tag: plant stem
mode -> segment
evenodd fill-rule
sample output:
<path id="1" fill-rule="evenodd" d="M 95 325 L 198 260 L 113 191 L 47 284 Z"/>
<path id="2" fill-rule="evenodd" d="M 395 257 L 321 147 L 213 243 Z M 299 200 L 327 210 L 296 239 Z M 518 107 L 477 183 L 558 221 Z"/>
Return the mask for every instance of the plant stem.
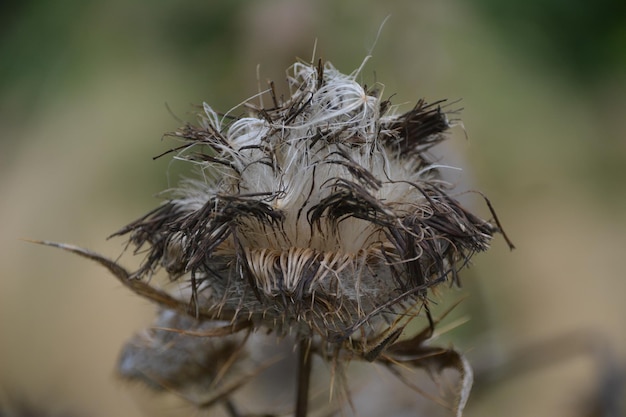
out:
<path id="1" fill-rule="evenodd" d="M 240 417 L 240 415 L 237 410 L 233 402 L 229 399 L 225 401 L 224 402 L 224 406 L 226 409 L 230 417 Z"/>
<path id="2" fill-rule="evenodd" d="M 310 349 L 310 339 L 304 339 L 299 342 L 298 352 L 299 356 L 298 361 L 298 368 L 297 395 L 295 413 L 295 417 L 306 417 L 308 410 L 308 397 L 312 363 L 312 357 Z"/>

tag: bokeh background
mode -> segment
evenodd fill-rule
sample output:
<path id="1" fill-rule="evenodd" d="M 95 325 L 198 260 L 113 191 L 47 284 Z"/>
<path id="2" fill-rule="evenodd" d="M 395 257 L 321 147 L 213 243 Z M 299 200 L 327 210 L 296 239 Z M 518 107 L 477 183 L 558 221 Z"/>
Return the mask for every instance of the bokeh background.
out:
<path id="1" fill-rule="evenodd" d="M 208 1 L 34 0 L 1 2 L 0 13 L 0 405 L 24 401 L 55 415 L 94 416 L 158 415 L 150 400 L 116 379 L 114 369 L 119 349 L 131 334 L 150 322 L 154 307 L 125 290 L 99 266 L 57 250 L 28 243 L 20 239 L 44 239 L 75 243 L 116 258 L 125 242 L 105 237 L 157 204 L 155 194 L 176 182 L 180 167 L 167 158 L 151 159 L 173 145 L 162 134 L 177 129 L 182 120 L 193 120 L 194 106 L 205 101 L 225 111 L 258 91 L 257 64 L 262 86 L 268 78 L 284 88 L 285 69 L 298 57 L 309 60 L 317 39 L 316 56 L 331 61 L 345 73 L 357 68 L 373 46 L 382 22 L 390 14 L 363 73 L 365 81 L 380 80 L 394 103 L 413 103 L 418 99 L 462 99 L 464 130 L 458 128 L 441 153 L 465 171 L 458 181 L 462 189 L 479 189 L 489 196 L 517 249 L 511 253 L 502 238 L 496 238 L 491 251 L 477 257 L 455 297 L 469 296 L 454 313 L 471 319 L 448 336 L 471 359 L 477 370 L 477 385 L 466 412 L 467 416 L 561 416 L 624 415 L 610 405 L 624 406 L 623 382 L 626 359 L 626 191 L 626 3 L 618 0 L 530 0 L 523 2 L 440 0 L 347 1 L 313 0 Z M 466 202 L 488 218 L 489 212 L 478 196 Z M 592 412 L 597 403 L 610 413 Z M 180 409 L 177 415 L 193 415 L 193 411 Z"/>

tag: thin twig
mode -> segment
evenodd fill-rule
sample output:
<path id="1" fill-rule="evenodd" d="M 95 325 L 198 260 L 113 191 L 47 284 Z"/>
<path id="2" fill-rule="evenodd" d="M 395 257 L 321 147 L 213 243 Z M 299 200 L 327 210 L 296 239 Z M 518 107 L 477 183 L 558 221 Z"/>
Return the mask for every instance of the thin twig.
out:
<path id="1" fill-rule="evenodd" d="M 310 339 L 304 339 L 299 342 L 298 374 L 297 391 L 297 395 L 295 413 L 295 417 L 306 417 L 308 410 L 308 396 L 311 372 L 312 364 L 312 358 L 310 346 Z"/>
<path id="2" fill-rule="evenodd" d="M 240 417 L 240 415 L 232 400 L 228 399 L 223 402 L 223 404 L 227 411 L 230 417 Z"/>

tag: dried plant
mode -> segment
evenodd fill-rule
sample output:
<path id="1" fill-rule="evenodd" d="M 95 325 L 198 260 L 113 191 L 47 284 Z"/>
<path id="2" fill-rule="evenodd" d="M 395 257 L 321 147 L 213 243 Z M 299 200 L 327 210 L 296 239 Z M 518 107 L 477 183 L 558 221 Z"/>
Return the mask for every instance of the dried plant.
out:
<path id="1" fill-rule="evenodd" d="M 429 295 L 436 286 L 445 282 L 458 283 L 458 273 L 475 253 L 486 250 L 494 233 L 502 232 L 492 209 L 493 221 L 484 220 L 466 210 L 453 196 L 428 150 L 443 140 L 452 124 L 445 100 L 431 103 L 422 100 L 403 114 L 375 88 L 362 87 L 356 80 L 361 69 L 347 76 L 321 60 L 318 64 L 295 63 L 288 74 L 290 98 L 278 98 L 273 84 L 260 95 L 270 105 L 245 103 L 245 115 L 218 114 L 207 103 L 197 125 L 188 124 L 170 135 L 183 143 L 169 152 L 196 167 L 196 178 L 185 180 L 162 205 L 113 234 L 127 237 L 136 254 L 144 256 L 141 266 L 133 272 L 93 252 L 69 245 L 44 242 L 92 259 L 108 268 L 126 287 L 157 304 L 161 310 L 154 327 L 137 336 L 124 348 L 118 371 L 126 378 L 143 381 L 153 388 L 195 393 L 186 396 L 203 408 L 222 402 L 233 416 L 239 415 L 230 396 L 266 365 L 249 361 L 249 334 L 280 339 L 290 336 L 299 350 L 299 372 L 294 416 L 307 416 L 312 357 L 319 357 L 328 362 L 337 376 L 347 361 L 358 360 L 380 363 L 396 374 L 403 367 L 423 368 L 434 374 L 451 367 L 461 374 L 455 413 L 461 415 L 472 384 L 472 370 L 461 353 L 452 348 L 433 347 L 428 343 L 436 323 L 429 310 Z M 400 337 L 409 322 L 418 315 L 428 318 L 427 328 L 413 337 Z M 150 279 L 162 269 L 177 286 L 172 292 Z"/>

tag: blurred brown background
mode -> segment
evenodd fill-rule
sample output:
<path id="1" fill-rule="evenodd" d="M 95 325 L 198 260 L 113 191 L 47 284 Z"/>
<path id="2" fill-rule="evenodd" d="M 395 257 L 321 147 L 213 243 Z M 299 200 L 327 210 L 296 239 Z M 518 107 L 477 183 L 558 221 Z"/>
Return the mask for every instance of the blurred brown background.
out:
<path id="1" fill-rule="evenodd" d="M 494 0 L 295 1 L 279 0 L 245 1 L 20 1 L 3 2 L 0 11 L 0 404 L 22 398 L 55 415 L 108 416 L 153 416 L 150 401 L 116 379 L 113 371 L 119 348 L 133 332 L 149 323 L 154 308 L 125 290 L 99 266 L 59 251 L 26 243 L 19 238 L 45 239 L 74 243 L 116 258 L 124 242 L 104 238 L 157 204 L 156 193 L 175 183 L 180 167 L 166 158 L 151 160 L 174 143 L 160 140 L 163 133 L 176 129 L 180 124 L 165 106 L 182 119 L 193 120 L 193 105 L 206 101 L 216 109 L 227 110 L 257 92 L 256 67 L 259 63 L 262 85 L 268 77 L 283 87 L 284 70 L 296 56 L 309 60 L 317 38 L 317 54 L 347 73 L 358 67 L 369 50 L 385 17 L 390 15 L 364 72 L 364 80 L 380 80 L 394 103 L 413 103 L 418 99 L 460 98 L 468 141 L 460 128 L 446 146 L 446 159 L 464 167 L 461 189 L 480 189 L 491 199 L 517 250 L 509 252 L 502 238 L 495 239 L 491 252 L 478 256 L 465 277 L 463 293 L 470 295 L 460 310 L 472 319 L 449 336 L 480 369 L 503 369 L 504 379 L 478 385 L 467 409 L 467 416 L 581 416 L 592 395 L 617 386 L 602 369 L 611 354 L 610 370 L 623 371 L 626 363 L 626 281 L 623 270 L 626 245 L 626 121 L 626 3 L 616 0 L 498 2 Z M 529 372 L 516 372 L 507 358 L 516 357 L 515 351 L 526 356 L 517 363 Z M 489 213 L 477 196 L 467 201 L 486 217 Z M 177 415 L 194 415 L 187 409 Z"/>

